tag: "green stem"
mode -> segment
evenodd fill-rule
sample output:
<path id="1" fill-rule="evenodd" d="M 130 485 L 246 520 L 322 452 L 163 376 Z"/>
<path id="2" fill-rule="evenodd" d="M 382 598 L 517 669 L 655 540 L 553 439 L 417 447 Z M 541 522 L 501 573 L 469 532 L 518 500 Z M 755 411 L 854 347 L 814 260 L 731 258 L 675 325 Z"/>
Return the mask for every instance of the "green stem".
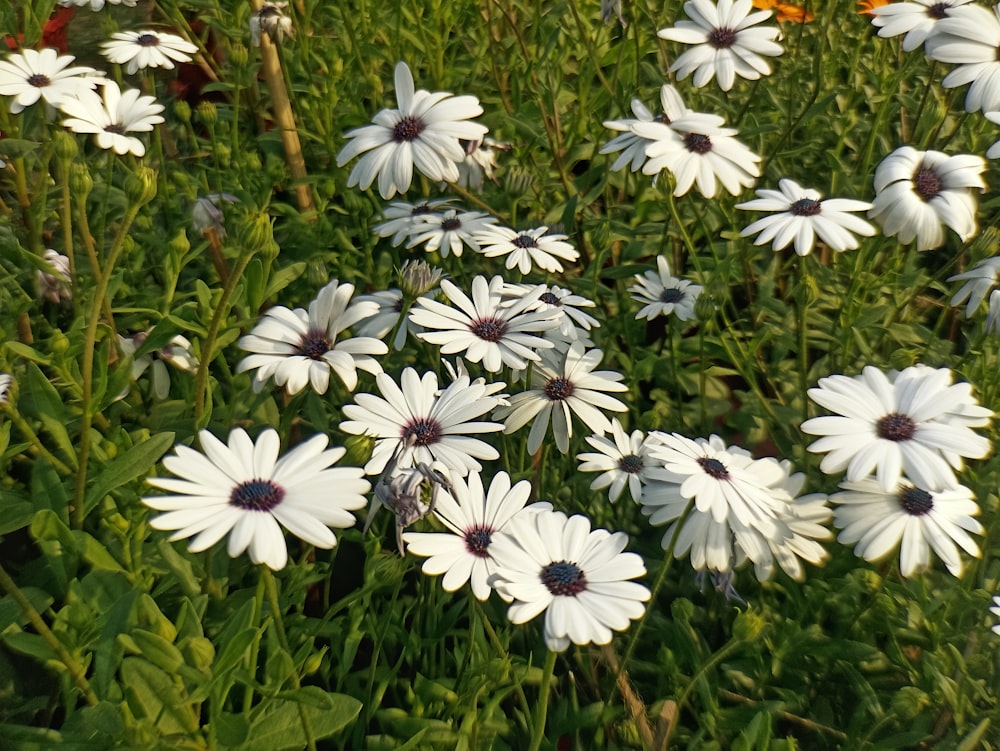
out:
<path id="1" fill-rule="evenodd" d="M 46 459 L 60 474 L 71 475 L 74 471 L 50 452 L 39 438 L 37 434 L 20 414 L 8 403 L 3 406 L 9 418 L 15 426 L 33 445 L 40 455 Z M 71 461 L 75 461 L 75 457 L 71 457 Z"/>
<path id="2" fill-rule="evenodd" d="M 84 668 L 68 651 L 50 629 L 41 616 L 0 563 L 0 588 L 12 597 L 19 606 L 34 628 L 68 671 L 77 687 L 88 703 L 92 706 L 98 704 L 99 700 L 87 681 Z"/>
<path id="3" fill-rule="evenodd" d="M 550 650 L 547 652 L 539 692 L 539 700 L 534 712 L 532 738 L 529 747 L 529 751 L 538 751 L 544 738 L 551 684 L 558 653 Z"/>

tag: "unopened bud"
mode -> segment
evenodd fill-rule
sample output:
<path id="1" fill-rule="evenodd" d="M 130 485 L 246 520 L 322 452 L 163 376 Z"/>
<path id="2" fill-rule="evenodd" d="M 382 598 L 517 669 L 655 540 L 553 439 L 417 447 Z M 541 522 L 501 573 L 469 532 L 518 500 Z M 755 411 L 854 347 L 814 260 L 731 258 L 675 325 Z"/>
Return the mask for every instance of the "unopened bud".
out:
<path id="1" fill-rule="evenodd" d="M 408 260 L 399 271 L 400 286 L 406 300 L 414 300 L 433 289 L 438 285 L 443 273 L 442 269 L 432 267 L 423 260 Z"/>
<path id="2" fill-rule="evenodd" d="M 363 435 L 353 435 L 346 438 L 344 444 L 346 449 L 346 453 L 341 464 L 343 466 L 355 466 L 360 467 L 365 465 L 370 459 L 373 453 L 375 442 L 374 437 Z"/>
<path id="3" fill-rule="evenodd" d="M 244 219 L 242 223 L 241 239 L 243 246 L 247 249 L 272 258 L 277 256 L 279 249 L 273 238 L 273 230 L 271 217 L 265 212 L 259 211 L 248 214 Z"/>
<path id="4" fill-rule="evenodd" d="M 178 99 L 174 105 L 174 110 L 175 114 L 180 121 L 184 123 L 190 123 L 192 114 L 192 110 L 190 105 L 185 99 Z"/>
<path id="5" fill-rule="evenodd" d="M 156 171 L 146 166 L 139 166 L 135 173 L 127 176 L 124 183 L 124 191 L 131 204 L 141 206 L 147 204 L 156 196 L 157 188 L 157 178 Z"/>
<path id="6" fill-rule="evenodd" d="M 249 58 L 249 51 L 246 46 L 238 42 L 233 42 L 228 45 L 228 58 L 231 64 L 236 67 L 242 67 L 247 65 Z"/>
<path id="7" fill-rule="evenodd" d="M 57 131 L 53 137 L 53 151 L 57 159 L 66 162 L 71 162 L 77 157 L 79 150 L 76 138 L 65 131 Z"/>
<path id="8" fill-rule="evenodd" d="M 186 232 L 182 227 L 169 243 L 168 246 L 170 253 L 180 258 L 190 250 L 190 243 L 186 235 Z"/>
<path id="9" fill-rule="evenodd" d="M 206 125 L 213 125 L 218 120 L 218 112 L 215 104 L 207 100 L 203 100 L 198 104 L 197 111 L 199 119 Z"/>
<path id="10" fill-rule="evenodd" d="M 70 188 L 75 197 L 80 198 L 89 195 L 93 186 L 93 180 L 89 173 L 86 163 L 76 162 L 71 165 L 70 178 Z"/>
<path id="11" fill-rule="evenodd" d="M 738 639 L 746 641 L 756 641 L 762 634 L 767 626 L 767 620 L 752 609 L 747 609 L 736 616 L 733 625 L 733 635 Z"/>

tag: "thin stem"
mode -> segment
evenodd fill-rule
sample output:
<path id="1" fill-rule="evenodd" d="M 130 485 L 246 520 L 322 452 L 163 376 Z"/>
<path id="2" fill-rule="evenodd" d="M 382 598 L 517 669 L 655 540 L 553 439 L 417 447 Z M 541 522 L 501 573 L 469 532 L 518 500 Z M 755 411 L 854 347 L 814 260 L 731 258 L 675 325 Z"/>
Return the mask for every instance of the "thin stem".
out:
<path id="1" fill-rule="evenodd" d="M 544 738 L 551 684 L 557 657 L 556 651 L 548 650 L 546 656 L 539 692 L 539 700 L 534 712 L 532 738 L 529 747 L 529 751 L 538 751 Z"/>
<path id="2" fill-rule="evenodd" d="M 34 449 L 51 464 L 60 474 L 71 475 L 74 471 L 51 453 L 25 419 L 14 409 L 8 404 L 3 405 L 8 416 L 15 426 L 32 444 Z M 75 463 L 76 457 L 71 457 L 70 461 Z"/>

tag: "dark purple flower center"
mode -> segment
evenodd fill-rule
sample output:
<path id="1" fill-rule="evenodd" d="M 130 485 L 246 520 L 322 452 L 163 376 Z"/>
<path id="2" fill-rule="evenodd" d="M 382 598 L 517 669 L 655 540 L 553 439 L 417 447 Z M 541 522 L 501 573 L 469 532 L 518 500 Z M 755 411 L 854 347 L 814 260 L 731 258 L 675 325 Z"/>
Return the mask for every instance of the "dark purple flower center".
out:
<path id="1" fill-rule="evenodd" d="M 664 303 L 679 303 L 684 297 L 683 291 L 677 288 L 664 288 L 660 296 L 660 301 Z"/>
<path id="2" fill-rule="evenodd" d="M 252 479 L 244 482 L 234 488 L 230 495 L 229 504 L 242 510 L 249 511 L 269 512 L 281 503 L 285 495 L 285 490 L 270 480 L 260 479 Z"/>
<path id="3" fill-rule="evenodd" d="M 722 49 L 731 47 L 737 40 L 737 32 L 731 29 L 723 27 L 724 28 L 714 28 L 708 33 L 707 38 L 708 43 L 716 49 Z"/>
<path id="4" fill-rule="evenodd" d="M 497 342 L 501 340 L 508 331 L 507 323 L 502 319 L 498 318 L 486 318 L 472 322 L 469 327 L 473 334 L 482 339 L 489 342 Z"/>
<path id="5" fill-rule="evenodd" d="M 644 463 L 642 457 L 634 454 L 630 454 L 622 457 L 619 461 L 619 469 L 630 474 L 635 474 L 641 472 L 644 467 Z"/>
<path id="6" fill-rule="evenodd" d="M 440 440 L 442 433 L 442 429 L 440 423 L 430 418 L 419 418 L 408 422 L 403 428 L 401 437 L 405 440 L 412 440 L 413 445 L 420 446 L 428 446 L 436 443 Z"/>
<path id="7" fill-rule="evenodd" d="M 104 127 L 103 131 L 120 135 L 123 135 L 127 132 L 123 124 L 117 123 L 111 123 Z"/>
<path id="8" fill-rule="evenodd" d="M 687 133 L 683 139 L 685 146 L 690 152 L 703 155 L 711 151 L 712 147 L 711 139 L 707 135 L 696 133 Z"/>
<path id="9" fill-rule="evenodd" d="M 717 480 L 730 480 L 730 475 L 726 466 L 718 459 L 706 457 L 697 458 L 697 463 L 701 466 L 705 473 Z"/>
<path id="10" fill-rule="evenodd" d="M 139 46 L 148 47 L 158 46 L 160 41 L 156 34 L 142 33 L 134 40 Z"/>
<path id="11" fill-rule="evenodd" d="M 671 121 L 669 117 L 666 112 L 665 112 L 656 117 L 654 121 L 667 125 L 670 125 Z"/>
<path id="12" fill-rule="evenodd" d="M 879 419 L 876 423 L 876 433 L 878 437 L 896 442 L 906 441 L 912 439 L 914 435 L 916 426 L 914 422 L 908 415 L 897 413 L 891 413 Z"/>
<path id="13" fill-rule="evenodd" d="M 556 401 L 562 401 L 570 397 L 574 392 L 574 386 L 568 379 L 561 377 L 557 377 L 549 380 L 544 387 L 544 394 L 549 400 Z"/>
<path id="14" fill-rule="evenodd" d="M 404 116 L 392 129 L 392 138 L 396 143 L 411 142 L 417 139 L 426 126 L 421 119 L 410 116 Z"/>
<path id="15" fill-rule="evenodd" d="M 550 305 L 561 306 L 562 304 L 560 299 L 553 293 L 549 291 L 543 293 L 539 298 L 540 301 Z"/>
<path id="16" fill-rule="evenodd" d="M 453 231 L 459 229 L 462 225 L 461 221 L 456 217 L 451 217 L 442 221 L 441 226 L 442 230 L 447 231 Z"/>
<path id="17" fill-rule="evenodd" d="M 520 248 L 525 248 L 538 247 L 535 238 L 527 234 L 521 234 L 511 241 L 514 246 Z"/>
<path id="18" fill-rule="evenodd" d="M 464 538 L 467 551 L 471 554 L 477 557 L 484 558 L 489 557 L 488 550 L 491 541 L 493 530 L 488 527 L 481 527 L 477 526 L 466 531 Z"/>
<path id="19" fill-rule="evenodd" d="M 565 561 L 550 563 L 542 569 L 540 576 L 541 581 L 552 594 L 558 596 L 575 596 L 587 589 L 587 581 L 583 571 L 576 564 Z"/>
<path id="20" fill-rule="evenodd" d="M 39 88 L 47 86 L 51 84 L 51 80 L 45 75 L 36 73 L 28 77 L 25 81 L 30 85 Z"/>
<path id="21" fill-rule="evenodd" d="M 943 19 L 947 17 L 950 6 L 948 3 L 941 2 L 927 8 L 926 12 L 928 16 L 937 20 Z"/>
<path id="22" fill-rule="evenodd" d="M 914 189 L 921 198 L 925 201 L 929 201 L 935 197 L 941 192 L 943 185 L 941 177 L 932 169 L 921 166 L 913 176 Z"/>
<path id="23" fill-rule="evenodd" d="M 933 508 L 933 498 L 930 493 L 922 489 L 915 487 L 906 487 L 900 491 L 898 498 L 900 505 L 905 512 L 914 516 L 921 516 L 930 512 Z"/>
<path id="24" fill-rule="evenodd" d="M 814 216 L 821 213 L 821 205 L 819 201 L 804 198 L 796 201 L 789 207 L 790 213 L 795 216 Z"/>
<path id="25" fill-rule="evenodd" d="M 317 360 L 321 359 L 331 348 L 331 343 L 325 331 L 315 329 L 311 329 L 302 339 L 298 346 L 299 352 L 310 359 Z"/>
<path id="26" fill-rule="evenodd" d="M 434 210 L 430 204 L 425 202 L 417 205 L 412 208 L 411 212 L 411 216 L 415 216 L 427 214 L 432 213 Z"/>

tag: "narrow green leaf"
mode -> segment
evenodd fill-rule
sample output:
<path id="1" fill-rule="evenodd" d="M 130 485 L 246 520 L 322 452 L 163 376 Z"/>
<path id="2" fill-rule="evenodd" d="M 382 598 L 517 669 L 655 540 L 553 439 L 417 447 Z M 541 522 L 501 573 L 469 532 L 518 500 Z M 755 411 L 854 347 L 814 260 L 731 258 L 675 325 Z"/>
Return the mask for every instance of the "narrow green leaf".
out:
<path id="1" fill-rule="evenodd" d="M 174 432 L 164 432 L 155 435 L 139 443 L 107 464 L 99 473 L 87 493 L 85 504 L 85 511 L 89 512 L 97 503 L 113 490 L 147 473 L 173 444 L 175 436 Z"/>

